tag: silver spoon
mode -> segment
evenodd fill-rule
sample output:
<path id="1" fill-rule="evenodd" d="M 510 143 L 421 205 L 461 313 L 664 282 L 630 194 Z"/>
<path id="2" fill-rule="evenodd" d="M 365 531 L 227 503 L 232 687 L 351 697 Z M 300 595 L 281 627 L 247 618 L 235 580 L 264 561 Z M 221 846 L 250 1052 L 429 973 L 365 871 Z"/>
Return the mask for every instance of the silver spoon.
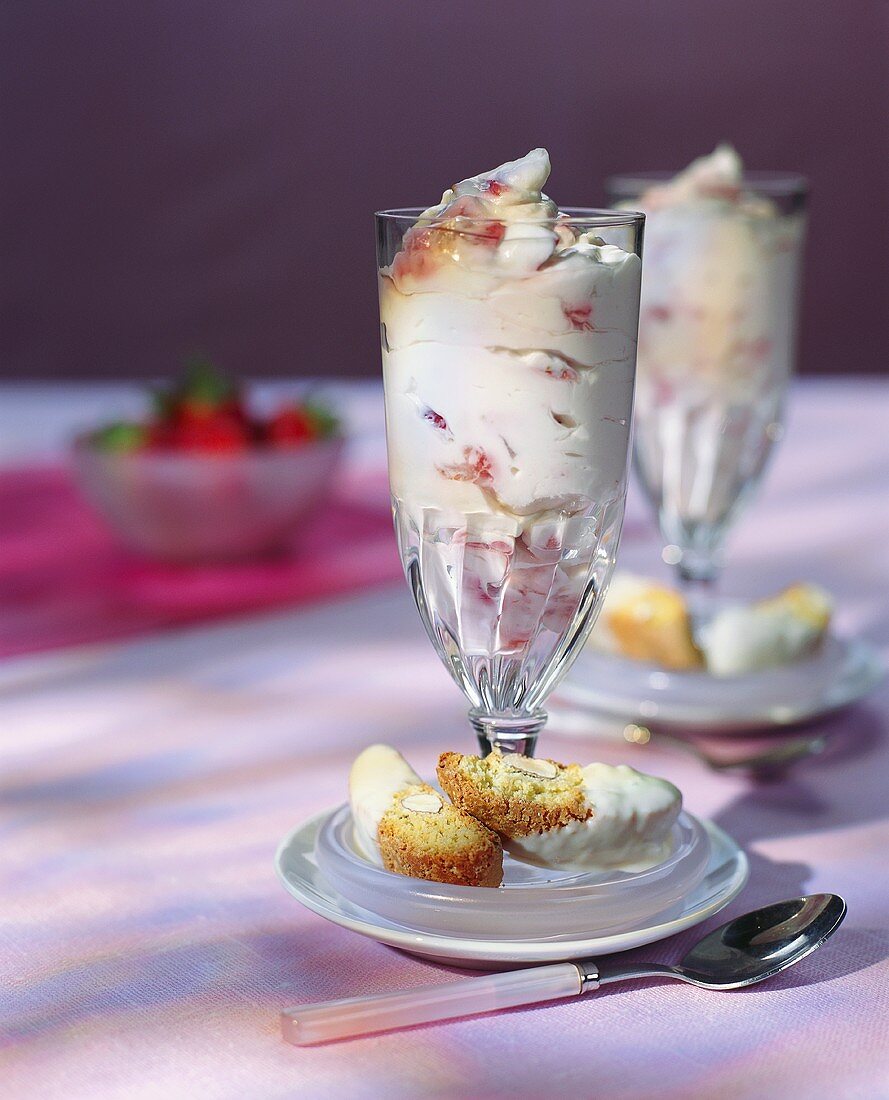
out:
<path id="1" fill-rule="evenodd" d="M 746 772 L 763 776 L 779 774 L 795 763 L 823 752 L 827 743 L 825 737 L 820 735 L 803 735 L 791 738 L 785 738 L 763 748 L 732 753 L 726 756 L 708 751 L 694 740 L 674 735 L 662 730 L 652 731 L 647 727 L 631 723 L 624 727 L 622 739 L 640 747 L 670 745 L 690 754 L 716 772 Z M 549 730 L 555 734 L 602 736 L 617 740 L 613 723 L 597 719 L 586 713 L 557 706 L 549 709 Z"/>
<path id="2" fill-rule="evenodd" d="M 822 752 L 828 743 L 823 736 L 803 736 L 783 740 L 774 745 L 765 748 L 722 757 L 707 751 L 692 741 L 661 732 L 650 736 L 653 743 L 668 743 L 690 753 L 712 770 L 718 772 L 743 772 L 754 773 L 764 776 L 782 772 L 793 764 Z"/>
<path id="3" fill-rule="evenodd" d="M 284 1039 L 297 1045 L 307 1045 L 588 993 L 613 982 L 643 978 L 671 978 L 712 990 L 734 989 L 760 982 L 799 962 L 834 933 L 847 913 L 844 900 L 835 894 L 816 894 L 776 903 L 740 916 L 705 936 L 677 965 L 586 959 L 457 980 L 447 984 L 420 987 L 398 993 L 338 1000 L 286 1009 L 281 1016 Z"/>

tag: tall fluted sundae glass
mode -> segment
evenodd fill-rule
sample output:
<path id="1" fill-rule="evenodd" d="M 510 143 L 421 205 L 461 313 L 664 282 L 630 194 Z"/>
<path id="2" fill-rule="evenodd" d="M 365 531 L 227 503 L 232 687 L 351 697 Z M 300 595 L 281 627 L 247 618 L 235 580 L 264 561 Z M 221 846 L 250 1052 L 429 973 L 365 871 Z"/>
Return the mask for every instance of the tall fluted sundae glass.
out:
<path id="1" fill-rule="evenodd" d="M 646 256 L 639 338 L 634 457 L 639 480 L 657 510 L 667 561 L 677 566 L 699 627 L 705 624 L 712 603 L 708 593 L 721 568 L 725 533 L 759 482 L 773 445 L 782 436 L 782 409 L 794 362 L 797 311 L 804 226 L 805 181 L 796 175 L 745 174 L 736 151 L 722 145 L 673 178 L 659 174 L 615 178 L 608 183 L 613 203 L 646 212 Z"/>
<path id="2" fill-rule="evenodd" d="M 641 273 L 642 214 L 560 209 L 541 192 L 551 168 L 546 150 L 541 149 L 451 187 L 435 208 L 385 211 L 376 217 L 389 473 L 398 544 L 410 588 L 433 646 L 470 702 L 470 719 L 483 749 L 531 754 L 546 717 L 541 705 L 579 651 L 593 623 L 614 564 L 625 500 Z"/>

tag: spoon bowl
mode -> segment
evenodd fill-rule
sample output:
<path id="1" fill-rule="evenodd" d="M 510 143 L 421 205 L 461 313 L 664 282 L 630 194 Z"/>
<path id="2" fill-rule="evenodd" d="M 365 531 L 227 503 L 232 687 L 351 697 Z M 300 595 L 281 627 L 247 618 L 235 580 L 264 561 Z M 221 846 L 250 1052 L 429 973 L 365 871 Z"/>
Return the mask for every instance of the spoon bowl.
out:
<path id="1" fill-rule="evenodd" d="M 705 936 L 675 966 L 646 963 L 634 965 L 606 959 L 601 961 L 581 960 L 576 963 L 584 975 L 583 990 L 589 990 L 616 981 L 650 977 L 672 978 L 705 988 L 717 990 L 740 988 L 767 979 L 799 961 L 812 952 L 836 931 L 845 916 L 846 904 L 838 895 L 826 893 L 800 897 L 772 904 L 738 917 Z"/>
<path id="2" fill-rule="evenodd" d="M 842 898 L 833 894 L 816 894 L 777 903 L 741 916 L 709 934 L 689 951 L 675 970 L 686 981 L 709 988 L 738 988 L 764 980 L 794 964 L 815 950 L 835 931 L 846 915 L 846 905 Z"/>

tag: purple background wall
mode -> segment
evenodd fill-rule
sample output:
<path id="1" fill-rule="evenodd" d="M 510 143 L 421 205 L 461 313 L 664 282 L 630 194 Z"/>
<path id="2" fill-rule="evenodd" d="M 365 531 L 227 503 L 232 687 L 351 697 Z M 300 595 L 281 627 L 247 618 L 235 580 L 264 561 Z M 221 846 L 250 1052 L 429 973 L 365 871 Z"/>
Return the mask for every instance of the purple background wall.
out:
<path id="1" fill-rule="evenodd" d="M 254 374 L 374 374 L 378 369 L 371 213 L 375 208 L 435 201 L 446 183 L 546 143 L 555 165 L 549 193 L 565 204 L 600 204 L 603 178 L 613 171 L 680 166 L 724 138 L 734 141 L 751 168 L 793 169 L 809 174 L 813 185 L 801 356 L 806 372 L 885 371 L 889 365 L 889 6 L 881 0 L 646 0 L 426 4 L 423 0 L 56 0 L 29 0 L 0 7 L 0 137 L 3 163 L 0 322 L 0 374 L 11 376 L 121 376 L 166 373 L 188 349 L 205 349 L 230 368 Z"/>

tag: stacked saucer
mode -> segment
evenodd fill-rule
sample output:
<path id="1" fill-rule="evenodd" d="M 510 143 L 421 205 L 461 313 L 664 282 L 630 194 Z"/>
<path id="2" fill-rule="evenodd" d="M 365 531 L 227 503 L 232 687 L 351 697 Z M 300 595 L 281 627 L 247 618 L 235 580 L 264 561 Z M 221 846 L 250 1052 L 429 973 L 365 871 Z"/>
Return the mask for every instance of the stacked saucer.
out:
<path id="1" fill-rule="evenodd" d="M 305 822 L 281 843 L 275 864 L 285 888 L 313 911 L 335 923 L 409 952 L 453 964 L 490 968 L 619 951 L 668 936 L 705 919 L 726 905 L 742 889 L 747 877 L 747 860 L 734 842 L 717 827 L 683 812 L 673 827 L 669 857 L 655 867 L 641 872 L 576 872 L 538 867 L 504 856 L 504 884 L 497 889 L 459 886 L 410 878 L 389 872 L 369 861 L 354 842 L 350 809 L 345 805 Z"/>

